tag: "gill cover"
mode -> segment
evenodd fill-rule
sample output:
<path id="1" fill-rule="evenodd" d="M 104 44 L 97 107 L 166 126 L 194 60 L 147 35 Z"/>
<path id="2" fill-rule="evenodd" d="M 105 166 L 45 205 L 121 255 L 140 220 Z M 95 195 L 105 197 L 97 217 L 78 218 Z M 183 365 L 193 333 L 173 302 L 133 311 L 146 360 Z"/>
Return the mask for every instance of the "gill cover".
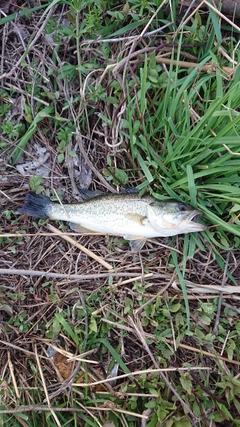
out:
<path id="1" fill-rule="evenodd" d="M 186 220 L 193 210 L 190 206 L 177 202 L 161 202 L 155 201 L 149 205 L 148 210 L 148 219 L 152 227 L 158 231 L 163 236 L 168 236 L 188 232 L 188 225 Z"/>

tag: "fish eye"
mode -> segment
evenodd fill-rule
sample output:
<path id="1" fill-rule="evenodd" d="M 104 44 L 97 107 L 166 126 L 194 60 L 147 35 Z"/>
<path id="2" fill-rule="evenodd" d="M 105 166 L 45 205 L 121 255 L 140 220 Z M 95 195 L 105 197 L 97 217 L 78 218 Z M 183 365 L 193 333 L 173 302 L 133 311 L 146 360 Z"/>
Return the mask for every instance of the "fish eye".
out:
<path id="1" fill-rule="evenodd" d="M 178 207 L 179 211 L 184 212 L 186 212 L 188 210 L 188 206 L 184 204 L 179 204 Z"/>

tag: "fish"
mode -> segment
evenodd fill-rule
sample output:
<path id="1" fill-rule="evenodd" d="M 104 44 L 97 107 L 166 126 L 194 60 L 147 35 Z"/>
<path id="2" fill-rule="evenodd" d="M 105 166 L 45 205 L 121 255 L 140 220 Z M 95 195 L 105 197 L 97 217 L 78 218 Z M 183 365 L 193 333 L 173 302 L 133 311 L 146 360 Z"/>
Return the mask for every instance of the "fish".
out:
<path id="1" fill-rule="evenodd" d="M 81 193 L 83 197 L 83 202 L 72 204 L 65 204 L 53 202 L 47 197 L 31 191 L 27 193 L 25 203 L 22 207 L 18 209 L 19 213 L 38 218 L 48 218 L 52 220 L 58 220 L 67 221 L 72 230 L 81 233 L 99 233 L 109 235 L 121 236 L 125 239 L 129 241 L 132 251 L 137 251 L 141 250 L 147 239 L 152 238 L 171 236 L 193 232 L 204 231 L 207 227 L 203 224 L 199 222 L 203 213 L 189 205 L 176 201 L 171 201 L 167 200 L 161 201 L 156 199 L 150 195 L 145 195 L 141 197 L 135 192 L 129 192 L 113 194 L 109 193 L 92 192 L 84 189 Z"/>

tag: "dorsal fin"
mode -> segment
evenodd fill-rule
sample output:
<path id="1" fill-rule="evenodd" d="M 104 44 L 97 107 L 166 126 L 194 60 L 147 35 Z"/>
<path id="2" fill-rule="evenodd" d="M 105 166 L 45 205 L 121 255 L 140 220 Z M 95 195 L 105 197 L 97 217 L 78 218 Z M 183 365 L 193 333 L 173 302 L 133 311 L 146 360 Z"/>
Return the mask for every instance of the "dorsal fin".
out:
<path id="1" fill-rule="evenodd" d="M 104 195 L 110 194 L 112 193 L 107 193 L 100 190 L 93 190 L 83 189 L 79 189 L 80 194 L 84 202 L 85 201 L 86 201 L 99 196 Z M 126 187 L 128 188 L 124 188 L 117 194 L 134 194 L 139 193 L 139 190 L 137 188 L 133 187 Z"/>
<path id="2" fill-rule="evenodd" d="M 120 194 L 135 194 L 139 193 L 140 190 L 138 188 L 134 187 L 124 187 L 126 188 L 122 188 L 120 192 Z"/>
<path id="3" fill-rule="evenodd" d="M 79 189 L 80 194 L 82 198 L 84 201 L 89 200 L 96 197 L 103 195 L 107 194 L 106 193 L 99 190 L 92 191 L 90 190 Z"/>

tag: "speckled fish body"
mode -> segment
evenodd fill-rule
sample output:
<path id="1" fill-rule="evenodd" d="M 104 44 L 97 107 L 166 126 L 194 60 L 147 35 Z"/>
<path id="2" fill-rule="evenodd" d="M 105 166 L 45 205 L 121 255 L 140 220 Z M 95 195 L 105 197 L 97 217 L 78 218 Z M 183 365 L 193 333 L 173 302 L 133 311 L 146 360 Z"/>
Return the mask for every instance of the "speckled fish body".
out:
<path id="1" fill-rule="evenodd" d="M 187 205 L 178 202 L 166 201 L 159 201 L 150 196 L 139 197 L 137 193 L 110 194 L 93 197 L 81 203 L 73 204 L 61 204 L 52 202 L 48 197 L 29 192 L 26 197 L 26 204 L 18 211 L 36 217 L 45 218 L 49 218 L 53 220 L 59 220 L 68 221 L 70 226 L 74 231 L 83 232 L 92 232 L 122 236 L 126 239 L 132 241 L 138 241 L 139 245 L 131 245 L 140 248 L 148 238 L 172 236 L 179 234 L 199 231 L 203 231 L 206 227 L 198 222 L 202 214 L 201 212 Z"/>

